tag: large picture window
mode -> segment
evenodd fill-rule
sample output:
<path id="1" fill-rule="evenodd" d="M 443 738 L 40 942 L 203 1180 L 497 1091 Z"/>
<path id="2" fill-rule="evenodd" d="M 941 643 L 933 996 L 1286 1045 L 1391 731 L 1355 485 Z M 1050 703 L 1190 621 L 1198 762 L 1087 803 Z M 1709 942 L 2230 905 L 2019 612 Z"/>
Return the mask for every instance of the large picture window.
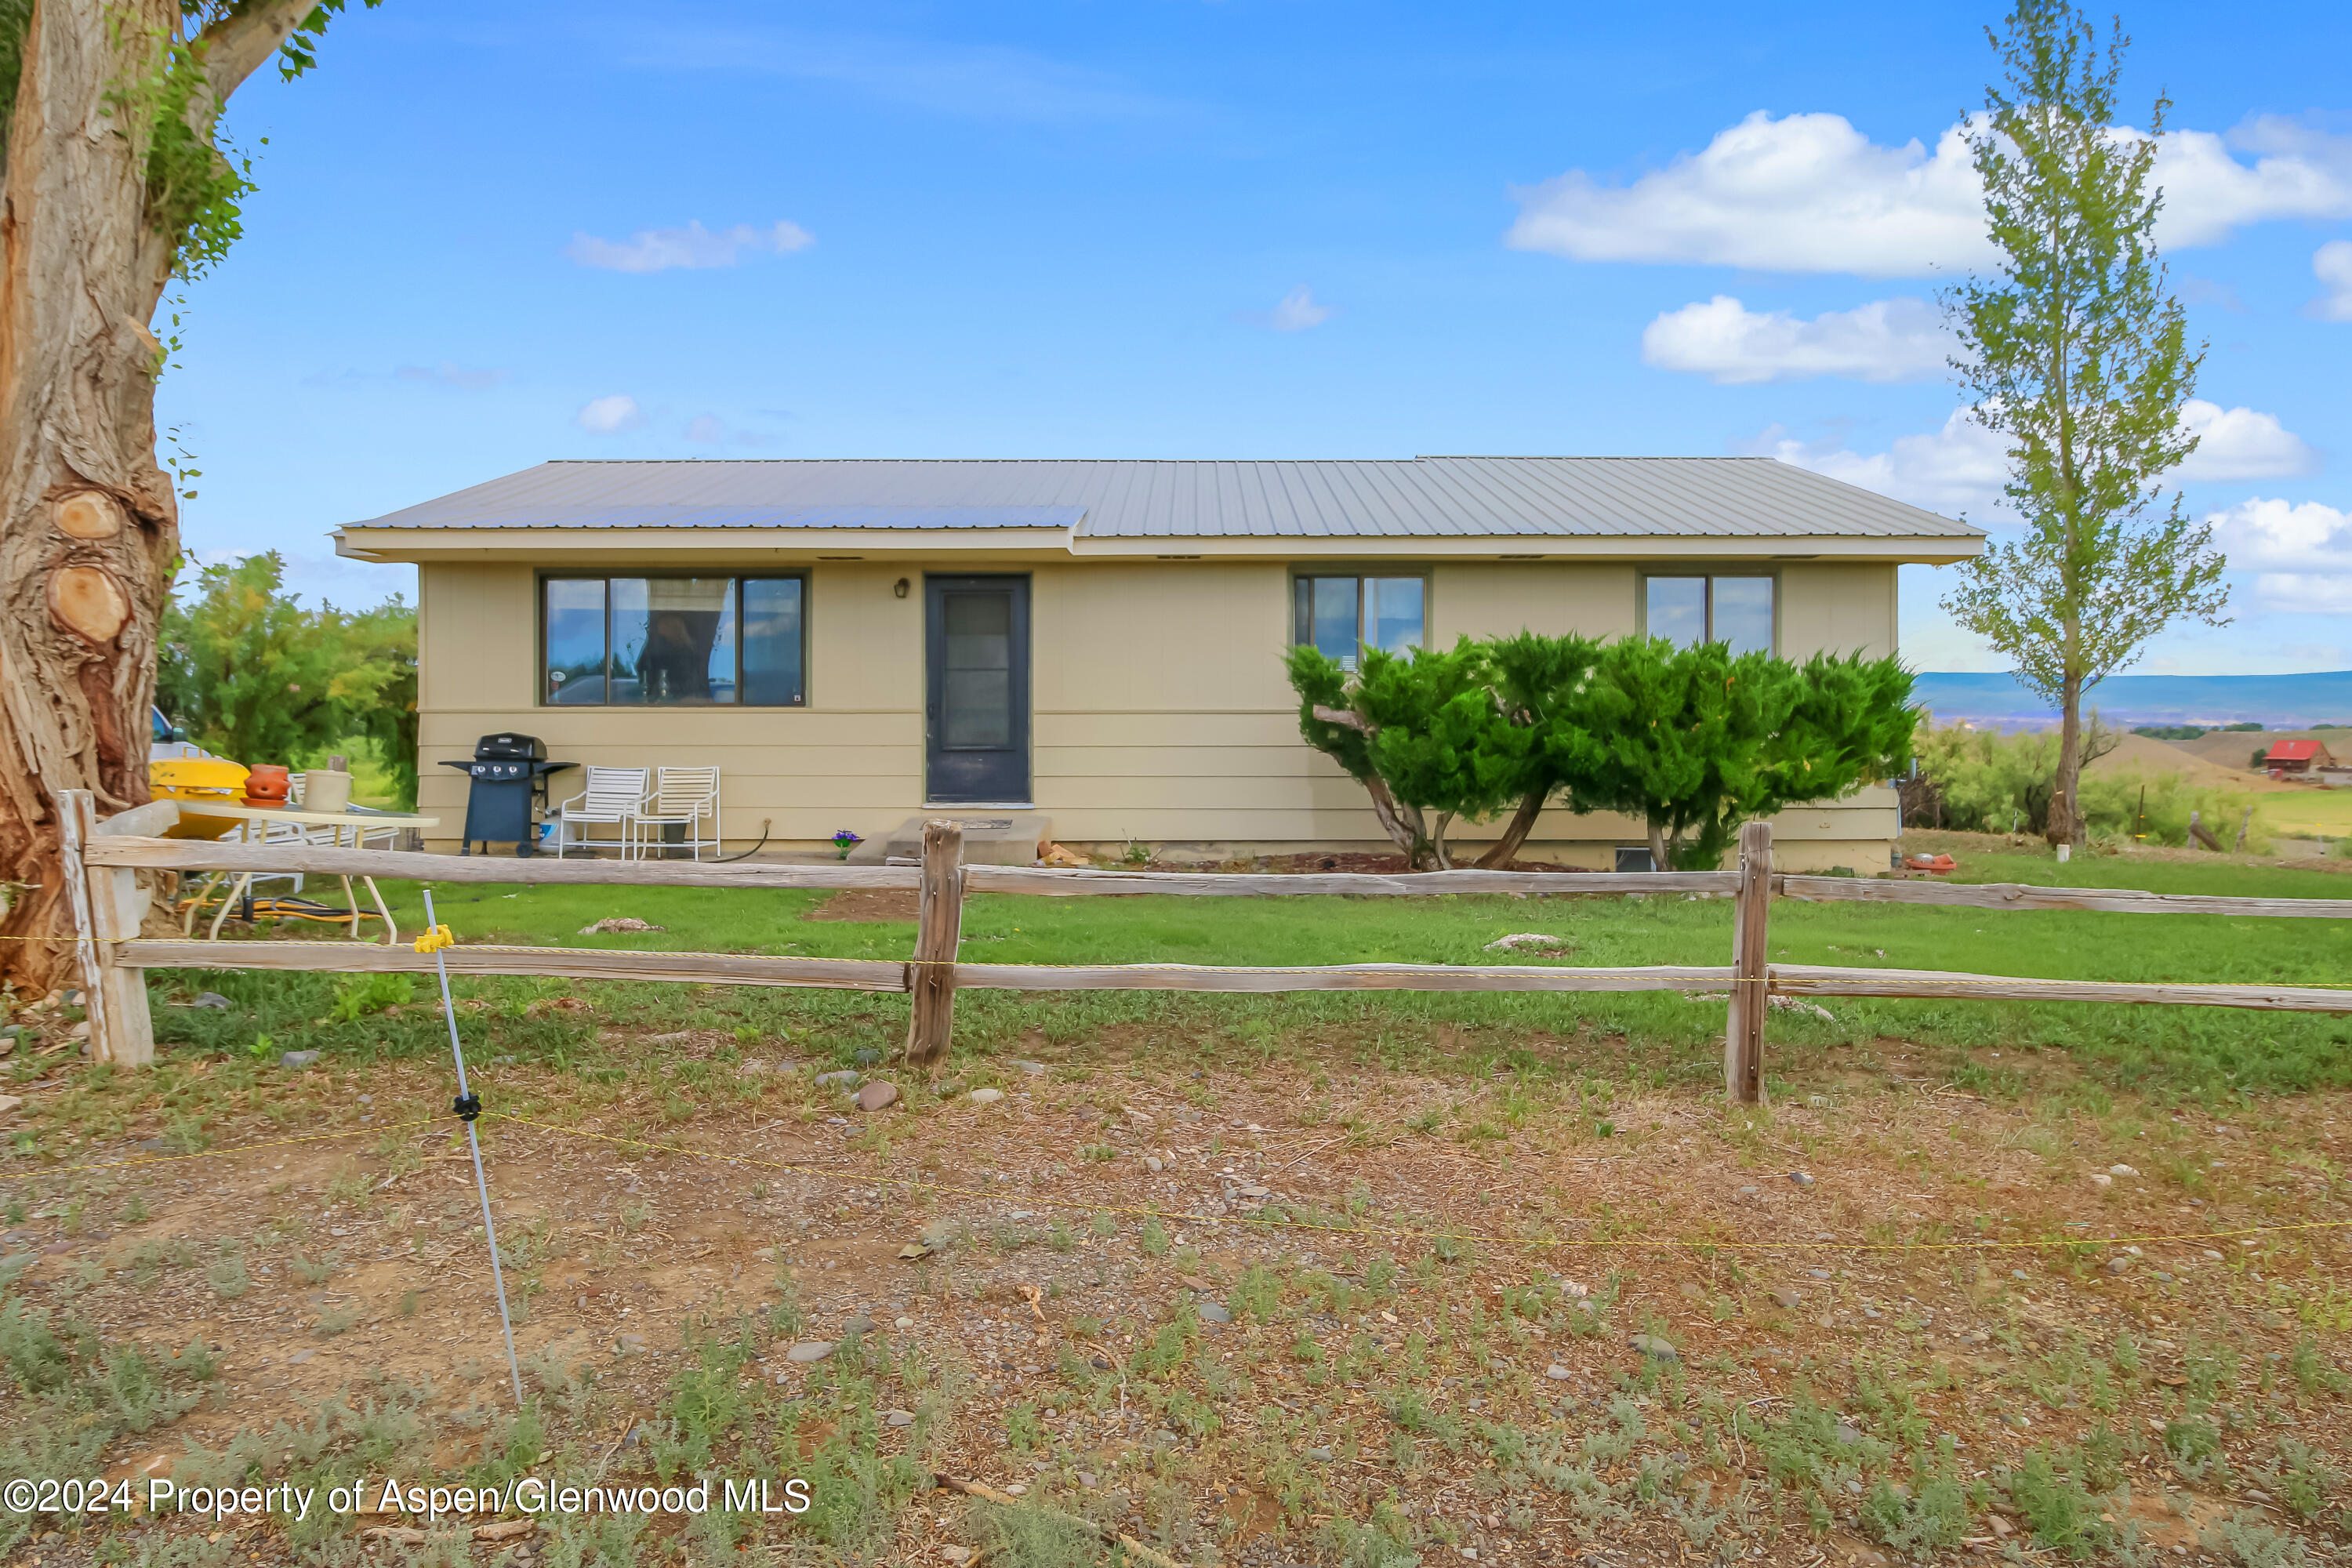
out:
<path id="1" fill-rule="evenodd" d="M 542 701 L 558 705 L 689 706 L 699 705 L 799 706 L 804 702 L 804 580 L 799 577 L 643 576 L 545 578 L 542 584 Z"/>
<path id="2" fill-rule="evenodd" d="M 1734 654 L 1774 651 L 1774 579 L 1769 575 L 1692 574 L 1685 575 L 1651 574 L 1644 579 L 1644 626 L 1647 636 L 1666 638 L 1684 647 L 1709 641 L 1727 643 Z"/>
<path id="3" fill-rule="evenodd" d="M 1425 582 L 1422 576 L 1298 575 L 1294 579 L 1294 642 L 1313 646 L 1350 670 L 1356 667 L 1360 648 L 1379 648 L 1394 654 L 1424 646 Z"/>

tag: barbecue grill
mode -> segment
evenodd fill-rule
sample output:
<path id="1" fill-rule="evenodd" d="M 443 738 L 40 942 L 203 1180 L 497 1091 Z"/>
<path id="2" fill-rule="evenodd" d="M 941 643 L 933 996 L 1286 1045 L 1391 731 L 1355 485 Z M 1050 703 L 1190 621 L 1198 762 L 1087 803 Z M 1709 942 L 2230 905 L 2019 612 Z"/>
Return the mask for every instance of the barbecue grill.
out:
<path id="1" fill-rule="evenodd" d="M 535 855 L 539 819 L 548 805 L 547 774 L 577 764 L 546 760 L 544 742 L 537 737 L 509 732 L 480 736 L 471 760 L 445 760 L 442 764 L 467 772 L 471 780 L 461 854 L 470 854 L 474 844 L 480 842 L 487 856 L 493 842 L 513 842 L 519 858 Z"/>

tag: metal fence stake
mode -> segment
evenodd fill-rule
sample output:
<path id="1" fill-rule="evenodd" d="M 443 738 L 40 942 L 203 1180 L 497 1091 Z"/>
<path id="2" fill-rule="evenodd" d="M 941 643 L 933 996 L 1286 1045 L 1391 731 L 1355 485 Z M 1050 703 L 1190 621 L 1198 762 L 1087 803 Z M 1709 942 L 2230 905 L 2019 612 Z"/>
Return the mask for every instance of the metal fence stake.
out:
<path id="1" fill-rule="evenodd" d="M 422 889 L 426 933 L 416 944 L 419 950 L 433 951 L 450 1037 L 457 1081 L 457 1112 L 464 1121 L 480 1202 L 511 1380 L 519 1407 L 525 1402 L 503 1281 L 493 1216 L 475 1125 L 481 1106 L 469 1089 L 443 950 L 450 940 L 435 917 L 431 890 Z"/>

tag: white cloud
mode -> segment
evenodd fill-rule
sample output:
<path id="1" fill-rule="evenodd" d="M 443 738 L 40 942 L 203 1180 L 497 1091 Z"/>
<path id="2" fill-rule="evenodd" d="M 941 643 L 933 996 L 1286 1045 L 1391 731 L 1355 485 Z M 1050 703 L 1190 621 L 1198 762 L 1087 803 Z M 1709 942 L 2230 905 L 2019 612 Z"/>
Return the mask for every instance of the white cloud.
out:
<path id="1" fill-rule="evenodd" d="M 2321 503 L 2255 498 L 2210 515 L 2208 520 L 2231 568 L 2257 571 L 2255 592 L 2263 608 L 2292 613 L 2352 614 L 2352 514 Z"/>
<path id="2" fill-rule="evenodd" d="M 634 397 L 626 395 L 613 395 L 592 400 L 581 408 L 576 416 L 576 423 L 583 428 L 597 434 L 614 434 L 644 428 L 648 422 L 647 417 Z"/>
<path id="3" fill-rule="evenodd" d="M 2311 304 L 2310 313 L 2322 320 L 2336 321 L 2352 321 L 2352 240 L 2335 240 L 2321 246 L 2313 257 L 2313 271 L 2328 290 Z"/>
<path id="4" fill-rule="evenodd" d="M 1264 320 L 1264 324 L 1275 331 L 1293 332 L 1309 330 L 1325 322 L 1336 313 L 1333 309 L 1316 302 L 1308 287 L 1303 284 L 1288 291 Z"/>
<path id="5" fill-rule="evenodd" d="M 1976 423 L 1964 409 L 1953 411 L 1938 432 L 1898 437 L 1885 452 L 1864 456 L 1839 444 L 1835 437 L 1811 443 L 1790 438 L 1777 427 L 1768 430 L 1749 449 L 1947 515 L 2000 509 L 2008 467 L 2004 438 Z"/>
<path id="6" fill-rule="evenodd" d="M 688 442 L 703 445 L 717 445 L 723 441 L 727 434 L 725 425 L 718 416 L 706 413 L 697 416 L 688 423 L 683 435 Z"/>
<path id="7" fill-rule="evenodd" d="M 1231 319 L 1239 323 L 1281 332 L 1297 332 L 1310 330 L 1324 323 L 1338 313 L 1337 309 L 1316 302 L 1309 286 L 1302 284 L 1286 293 L 1271 311 L 1235 311 Z"/>
<path id="8" fill-rule="evenodd" d="M 2255 498 L 2210 514 L 2207 519 L 2233 567 L 2289 571 L 2352 572 L 2352 515 L 2320 502 L 2292 503 L 2286 500 Z"/>
<path id="9" fill-rule="evenodd" d="M 2200 444 L 2189 458 L 2168 477 L 2185 483 L 2290 477 L 2310 473 L 2317 467 L 2318 456 L 2297 434 L 2284 430 L 2277 416 L 2242 406 L 2228 409 L 2201 399 L 2192 399 L 2183 405 L 2180 423 L 2200 437 Z"/>
<path id="10" fill-rule="evenodd" d="M 1837 375 L 1880 383 L 1933 379 L 1944 372 L 1955 345 L 1934 308 L 1922 300 L 1905 296 L 1804 320 L 1786 311 L 1751 312 L 1736 298 L 1720 294 L 1657 316 L 1643 331 L 1643 361 L 1658 368 L 1703 374 L 1718 384 L 1752 384 Z"/>
<path id="11" fill-rule="evenodd" d="M 2256 595 L 2262 607 L 2273 612 L 2333 615 L 2352 613 L 2352 574 L 2263 574 L 2256 578 Z"/>
<path id="12" fill-rule="evenodd" d="M 628 241 L 612 241 L 578 232 L 564 253 L 577 263 L 593 268 L 641 274 L 673 268 L 712 268 L 736 266 L 746 252 L 784 255 L 813 246 L 814 237 L 794 224 L 782 220 L 767 229 L 741 224 L 726 230 L 711 232 L 698 220 L 681 227 L 638 230 Z"/>
<path id="13" fill-rule="evenodd" d="M 503 369 L 478 369 L 460 366 L 449 361 L 444 361 L 435 367 L 403 365 L 395 370 L 394 376 L 398 381 L 435 384 L 463 390 L 485 390 L 502 384 L 510 377 Z"/>
<path id="14" fill-rule="evenodd" d="M 1938 431 L 1896 437 L 1883 453 L 1857 453 L 1836 437 L 1809 441 L 1794 438 L 1776 426 L 1740 449 L 1791 463 L 1948 515 L 1969 513 L 1979 523 L 2016 522 L 2003 490 L 2009 475 L 2008 438 L 1981 426 L 1964 408 L 1953 410 Z M 2283 476 L 2310 471 L 2317 455 L 2273 416 L 2243 407 L 2226 409 L 2200 399 L 2184 405 L 2182 423 L 2203 436 L 2198 453 L 2170 478 L 2189 481 Z"/>
<path id="15" fill-rule="evenodd" d="M 1981 207 L 1981 191 L 1959 126 L 1947 129 L 1930 151 L 1916 139 L 1897 147 L 1878 146 L 1840 115 L 1816 112 L 1775 118 L 1760 110 L 1691 153 L 1622 185 L 1604 184 L 1581 169 L 1512 193 L 1523 208 L 1506 243 L 1575 259 L 1723 265 L 1777 271 L 1851 273 L 1873 277 L 1919 276 L 1986 265 L 1992 259 Z M 2233 154 L 2226 139 L 2206 132 L 2168 132 L 2158 150 L 2155 177 L 2166 195 L 2157 238 L 2168 247 L 2219 244 L 2235 226 L 2276 218 L 2326 218 L 2352 215 L 2352 137 L 2332 137 L 2278 121 L 2261 121 L 2230 138 L 2256 155 L 2251 165 Z"/>

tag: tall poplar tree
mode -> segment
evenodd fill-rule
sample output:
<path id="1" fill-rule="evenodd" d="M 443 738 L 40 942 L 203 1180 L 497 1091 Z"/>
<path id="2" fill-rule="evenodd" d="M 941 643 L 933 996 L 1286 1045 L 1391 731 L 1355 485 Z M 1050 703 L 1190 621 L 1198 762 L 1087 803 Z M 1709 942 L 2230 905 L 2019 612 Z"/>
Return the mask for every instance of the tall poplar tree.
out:
<path id="1" fill-rule="evenodd" d="M 2079 799 L 2084 691 L 2137 658 L 2158 631 L 2184 617 L 2221 626 L 2227 592 L 2209 528 L 2184 516 L 2178 493 L 2165 501 L 2161 481 L 2197 445 L 2179 421 L 2204 353 L 2188 345 L 2183 309 L 2170 294 L 2152 236 L 2163 199 L 2150 179 L 2168 100 L 2157 99 L 2144 134 L 2116 128 L 2117 86 L 2127 39 L 2116 26 L 2102 48 L 2094 26 L 2070 0 L 2020 0 L 2000 31 L 1987 30 L 2003 74 L 1968 133 L 2000 262 L 1992 274 L 1958 285 L 1945 300 L 1963 350 L 1953 364 L 1972 396 L 1975 420 L 2008 439 L 2011 473 L 2005 490 L 2027 526 L 2021 539 L 1994 542 L 1964 568 L 1944 607 L 2011 660 L 2016 677 L 2061 708 L 2061 747 L 2047 833 L 2053 842 L 2082 843 L 2085 831 Z"/>
<path id="2" fill-rule="evenodd" d="M 37 994 L 52 981 L 72 934 L 58 861 L 60 792 L 91 790 L 107 814 L 144 801 L 160 623 L 179 548 L 177 494 L 155 456 L 154 390 L 168 353 L 150 326 L 167 287 L 202 275 L 240 236 L 239 204 L 250 189 L 244 160 L 219 140 L 218 119 L 230 96 L 273 57 L 289 78 L 310 68 L 320 31 L 350 0 L 0 0 L 0 881 L 12 885 L 0 907 L 0 982 Z"/>

